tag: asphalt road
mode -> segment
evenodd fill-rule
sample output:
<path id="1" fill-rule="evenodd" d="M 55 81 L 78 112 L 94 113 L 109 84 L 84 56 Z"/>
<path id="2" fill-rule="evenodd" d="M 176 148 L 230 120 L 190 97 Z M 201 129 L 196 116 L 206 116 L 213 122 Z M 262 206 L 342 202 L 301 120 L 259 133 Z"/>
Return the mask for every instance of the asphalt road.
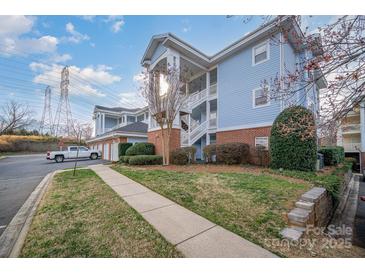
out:
<path id="1" fill-rule="evenodd" d="M 74 160 L 66 160 L 62 163 L 56 163 L 53 161 L 46 160 L 45 155 L 24 155 L 22 156 L 12 156 L 4 159 L 0 159 L 0 235 L 2 234 L 6 227 L 37 185 L 38 185 L 45 175 L 52 171 L 59 169 L 72 168 L 75 164 Z M 100 160 L 78 159 L 78 166 L 84 166 L 101 163 L 106 163 L 107 161 L 98 159 Z"/>

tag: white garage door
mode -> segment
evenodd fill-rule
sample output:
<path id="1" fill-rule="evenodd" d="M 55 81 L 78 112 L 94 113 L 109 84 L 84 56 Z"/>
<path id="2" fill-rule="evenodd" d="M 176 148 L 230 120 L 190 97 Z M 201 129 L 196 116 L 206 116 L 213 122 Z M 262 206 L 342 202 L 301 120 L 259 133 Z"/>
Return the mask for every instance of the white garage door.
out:
<path id="1" fill-rule="evenodd" d="M 111 146 L 111 161 L 117 161 L 119 160 L 118 157 L 119 159 L 118 154 L 118 143 L 112 143 Z"/>
<path id="2" fill-rule="evenodd" d="M 109 144 L 104 144 L 103 159 L 105 160 L 109 160 Z"/>

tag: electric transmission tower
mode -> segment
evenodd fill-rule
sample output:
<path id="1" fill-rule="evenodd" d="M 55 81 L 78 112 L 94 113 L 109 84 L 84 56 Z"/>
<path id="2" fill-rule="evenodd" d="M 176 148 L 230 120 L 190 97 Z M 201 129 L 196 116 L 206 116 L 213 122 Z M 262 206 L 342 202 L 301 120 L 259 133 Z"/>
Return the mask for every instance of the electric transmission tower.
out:
<path id="1" fill-rule="evenodd" d="M 75 132 L 69 100 L 68 94 L 69 92 L 69 70 L 67 66 L 62 69 L 61 75 L 60 94 L 60 98 L 57 110 L 55 116 L 55 135 L 57 136 L 61 134 L 65 134 L 68 136 L 73 136 Z"/>
<path id="2" fill-rule="evenodd" d="M 46 90 L 45 88 L 44 106 L 43 110 L 41 123 L 40 128 L 40 133 L 43 134 L 44 132 L 48 132 L 51 135 L 53 135 L 53 122 L 52 118 L 51 101 L 51 90 L 50 86 L 47 86 Z"/>

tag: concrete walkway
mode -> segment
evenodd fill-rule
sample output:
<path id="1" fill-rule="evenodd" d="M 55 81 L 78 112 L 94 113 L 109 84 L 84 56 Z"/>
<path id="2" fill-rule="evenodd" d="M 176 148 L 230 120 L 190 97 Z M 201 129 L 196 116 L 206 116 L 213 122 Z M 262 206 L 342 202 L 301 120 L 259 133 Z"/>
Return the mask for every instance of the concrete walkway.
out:
<path id="1" fill-rule="evenodd" d="M 89 167 L 99 176 L 117 193 L 148 222 L 167 240 L 174 245 L 186 257 L 199 257 L 203 258 L 210 257 L 216 258 L 225 257 L 252 257 L 256 258 L 271 257 L 277 257 L 276 255 L 262 248 L 219 226 L 166 198 L 156 193 L 136 182 L 104 165 L 94 165 Z"/>

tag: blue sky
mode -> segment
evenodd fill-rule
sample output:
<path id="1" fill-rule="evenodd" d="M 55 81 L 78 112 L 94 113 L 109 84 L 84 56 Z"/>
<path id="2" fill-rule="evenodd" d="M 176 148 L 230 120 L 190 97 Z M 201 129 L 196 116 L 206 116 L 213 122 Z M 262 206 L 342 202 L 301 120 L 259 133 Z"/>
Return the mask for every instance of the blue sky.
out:
<path id="1" fill-rule="evenodd" d="M 52 87 L 52 108 L 56 110 L 59 92 L 60 71 L 64 65 L 70 65 L 70 100 L 74 118 L 84 121 L 91 121 L 91 116 L 94 105 L 117 106 L 121 105 L 134 107 L 140 105 L 142 100 L 138 95 L 138 83 L 134 78 L 141 71 L 140 60 L 152 35 L 167 32 L 173 33 L 207 54 L 213 54 L 259 26 L 262 22 L 262 17 L 258 16 L 253 17 L 248 23 L 243 23 L 243 18 L 238 16 L 231 18 L 223 16 L 69 16 L 0 16 L 0 105 L 12 99 L 17 101 L 26 102 L 34 111 L 34 118 L 39 119 L 41 115 L 43 106 L 43 91 L 48 84 Z M 316 16 L 311 18 L 307 17 L 303 18 L 303 25 L 309 25 L 311 29 L 332 19 L 332 16 Z"/>

